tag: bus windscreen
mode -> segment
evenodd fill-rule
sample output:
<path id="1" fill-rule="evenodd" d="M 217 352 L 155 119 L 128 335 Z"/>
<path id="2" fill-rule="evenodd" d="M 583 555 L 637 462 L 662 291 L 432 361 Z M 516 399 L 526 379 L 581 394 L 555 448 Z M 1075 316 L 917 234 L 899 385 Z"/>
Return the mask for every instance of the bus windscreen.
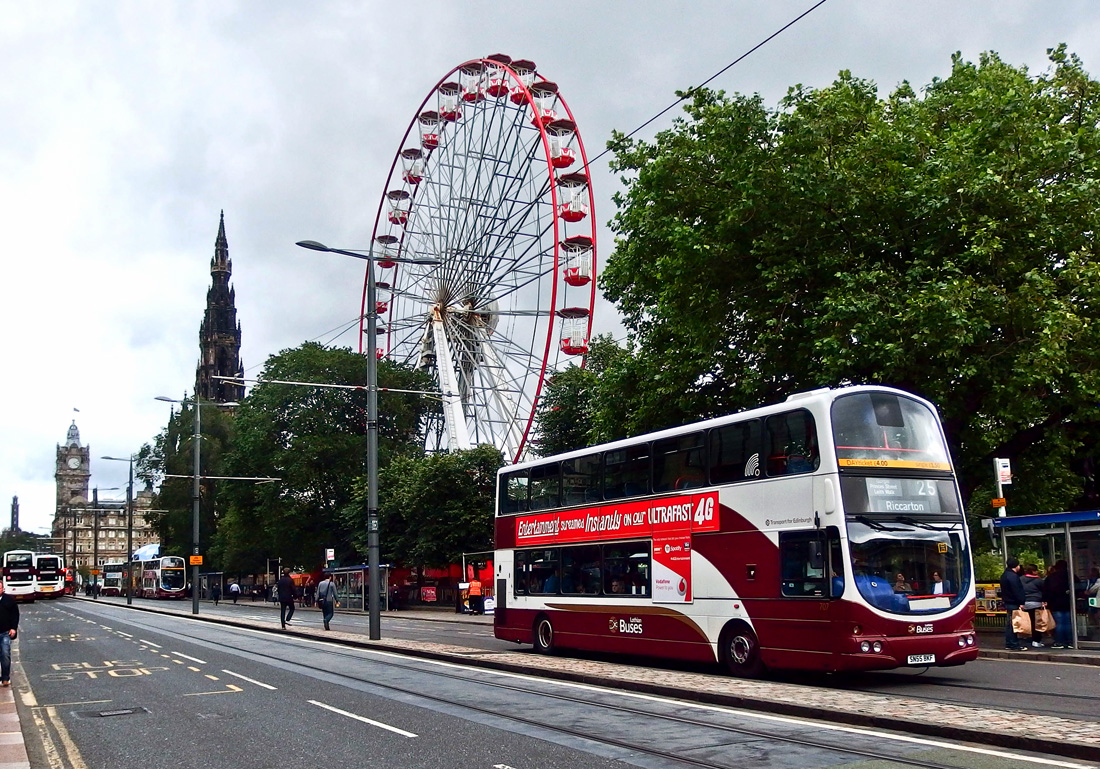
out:
<path id="1" fill-rule="evenodd" d="M 837 460 L 840 468 L 892 468 L 951 472 L 950 458 L 935 415 L 924 404 L 892 393 L 880 392 L 862 392 L 836 398 L 831 411 Z"/>

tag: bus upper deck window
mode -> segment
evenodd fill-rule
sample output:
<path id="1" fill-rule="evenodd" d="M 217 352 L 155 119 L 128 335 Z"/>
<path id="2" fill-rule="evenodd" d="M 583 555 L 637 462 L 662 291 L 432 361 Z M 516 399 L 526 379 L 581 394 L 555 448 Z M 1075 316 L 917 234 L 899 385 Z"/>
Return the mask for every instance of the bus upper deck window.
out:
<path id="1" fill-rule="evenodd" d="M 767 419 L 768 453 L 767 474 L 771 476 L 809 472 L 816 470 L 819 464 L 819 456 L 816 430 L 812 415 L 808 411 L 800 410 L 772 416 Z"/>
<path id="2" fill-rule="evenodd" d="M 529 470 L 521 470 L 501 475 L 499 486 L 500 497 L 498 501 L 499 511 L 501 515 L 528 511 L 528 503 Z"/>

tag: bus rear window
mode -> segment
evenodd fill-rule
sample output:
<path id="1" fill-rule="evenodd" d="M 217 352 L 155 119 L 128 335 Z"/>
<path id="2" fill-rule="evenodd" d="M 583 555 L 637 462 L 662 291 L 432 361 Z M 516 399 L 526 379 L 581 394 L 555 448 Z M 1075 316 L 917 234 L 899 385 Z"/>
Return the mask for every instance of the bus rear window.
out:
<path id="1" fill-rule="evenodd" d="M 924 405 L 914 400 L 886 392 L 865 392 L 839 397 L 833 404 L 831 414 L 837 459 L 840 468 L 898 468 L 945 471 L 951 471 L 950 460 L 935 415 Z"/>

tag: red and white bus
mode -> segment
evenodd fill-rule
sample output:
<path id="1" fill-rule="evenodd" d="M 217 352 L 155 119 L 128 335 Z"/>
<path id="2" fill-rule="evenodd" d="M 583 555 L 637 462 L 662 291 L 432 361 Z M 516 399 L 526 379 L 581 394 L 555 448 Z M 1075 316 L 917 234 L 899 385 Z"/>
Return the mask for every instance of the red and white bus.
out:
<path id="1" fill-rule="evenodd" d="M 560 647 L 719 662 L 735 675 L 753 677 L 770 668 L 838 671 L 957 665 L 978 658 L 973 625 L 973 570 L 964 513 L 940 421 L 931 403 L 899 390 L 872 385 L 794 394 L 780 404 L 502 468 L 497 477 L 495 636 L 547 651 Z"/>
<path id="2" fill-rule="evenodd" d="M 35 597 L 35 568 L 34 564 L 35 552 L 28 550 L 12 550 L 4 553 L 2 557 L 2 578 L 6 593 L 17 600 L 24 601 L 33 601 Z"/>
<path id="3" fill-rule="evenodd" d="M 184 559 L 178 556 L 165 556 L 149 560 L 133 561 L 132 568 L 137 583 L 134 589 L 134 594 L 139 597 L 150 598 L 186 598 L 186 570 Z"/>
<path id="4" fill-rule="evenodd" d="M 57 555 L 36 553 L 34 557 L 35 583 L 34 590 L 36 598 L 58 598 L 64 594 L 65 582 L 65 570 L 62 557 Z"/>

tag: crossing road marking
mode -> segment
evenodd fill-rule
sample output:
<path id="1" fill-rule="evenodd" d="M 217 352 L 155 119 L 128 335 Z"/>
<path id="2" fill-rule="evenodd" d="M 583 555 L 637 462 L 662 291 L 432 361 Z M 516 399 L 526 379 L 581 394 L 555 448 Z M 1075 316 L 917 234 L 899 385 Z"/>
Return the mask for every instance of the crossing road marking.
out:
<path id="1" fill-rule="evenodd" d="M 277 690 L 274 686 L 254 680 L 229 670 L 223 670 L 222 672 L 238 678 L 258 686 L 271 690 Z"/>
<path id="2" fill-rule="evenodd" d="M 314 700 L 308 700 L 309 703 L 327 710 L 401 735 L 410 738 L 417 738 L 417 734 L 355 714 L 331 706 Z"/>

